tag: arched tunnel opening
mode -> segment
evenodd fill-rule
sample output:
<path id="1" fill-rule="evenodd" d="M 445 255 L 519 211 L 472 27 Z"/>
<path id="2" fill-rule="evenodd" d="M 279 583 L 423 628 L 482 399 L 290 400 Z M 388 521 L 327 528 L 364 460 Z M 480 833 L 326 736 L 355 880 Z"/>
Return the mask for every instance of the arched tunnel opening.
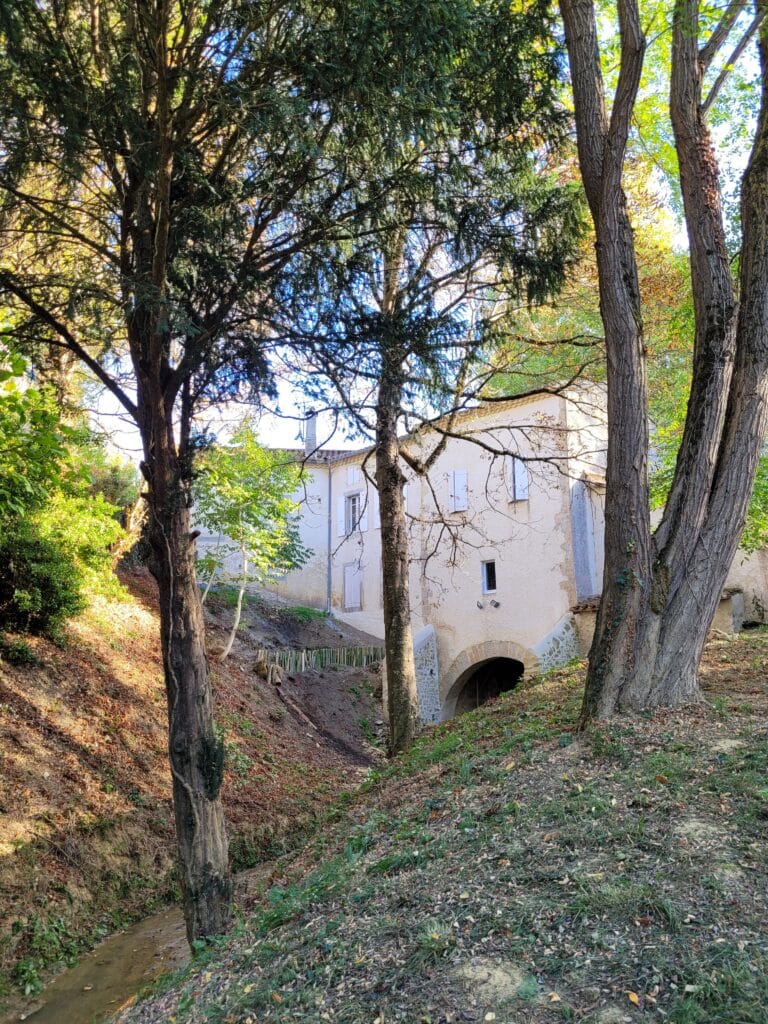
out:
<path id="1" fill-rule="evenodd" d="M 498 657 L 483 663 L 471 670 L 456 700 L 455 711 L 456 715 L 472 710 L 514 688 L 522 678 L 524 673 L 524 664 L 517 659 Z"/>

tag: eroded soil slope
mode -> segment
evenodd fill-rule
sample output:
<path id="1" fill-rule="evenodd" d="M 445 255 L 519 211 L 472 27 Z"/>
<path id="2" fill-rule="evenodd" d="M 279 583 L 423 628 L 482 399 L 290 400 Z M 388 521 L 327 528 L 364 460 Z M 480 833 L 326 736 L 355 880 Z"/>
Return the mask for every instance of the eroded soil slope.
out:
<path id="1" fill-rule="evenodd" d="M 176 897 L 170 790 L 165 752 L 165 711 L 154 584 L 146 573 L 125 579 L 132 595 L 126 601 L 97 600 L 84 616 L 70 624 L 62 648 L 40 638 L 29 641 L 37 663 L 17 667 L 0 660 L 0 992 L 20 986 L 35 989 L 52 961 L 66 961 L 110 931 Z M 226 733 L 228 769 L 223 791 L 235 868 L 245 867 L 286 849 L 341 791 L 355 785 L 380 755 L 373 741 L 380 712 L 373 694 L 379 679 L 375 672 L 334 668 L 285 679 L 278 688 L 254 673 L 253 646 L 331 646 L 358 642 L 334 622 L 261 604 L 248 607 L 246 627 L 224 666 L 211 661 L 218 719 Z M 209 648 L 220 647 L 231 611 L 219 597 L 209 612 Z"/>

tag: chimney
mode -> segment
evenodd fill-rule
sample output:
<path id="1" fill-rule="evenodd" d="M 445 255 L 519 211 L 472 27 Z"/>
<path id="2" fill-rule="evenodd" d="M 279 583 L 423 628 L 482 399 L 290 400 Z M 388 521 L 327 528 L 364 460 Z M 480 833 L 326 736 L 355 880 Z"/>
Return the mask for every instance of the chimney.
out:
<path id="1" fill-rule="evenodd" d="M 309 457 L 317 450 L 317 414 L 313 412 L 309 412 L 305 419 L 304 438 L 305 457 Z"/>

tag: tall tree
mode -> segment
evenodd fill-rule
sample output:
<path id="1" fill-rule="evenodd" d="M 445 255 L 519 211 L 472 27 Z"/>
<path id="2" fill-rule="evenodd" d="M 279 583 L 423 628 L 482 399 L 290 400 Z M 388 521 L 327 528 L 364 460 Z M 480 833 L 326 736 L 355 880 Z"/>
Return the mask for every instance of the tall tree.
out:
<path id="1" fill-rule="evenodd" d="M 317 401 L 332 392 L 358 431 L 375 442 L 373 469 L 380 509 L 387 690 L 391 752 L 405 750 L 414 740 L 418 707 L 411 627 L 409 527 L 402 495 L 407 471 L 426 475 L 442 449 L 442 442 L 420 459 L 401 440 L 402 429 L 464 406 L 478 394 L 485 379 L 478 366 L 479 352 L 490 342 L 495 311 L 507 302 L 537 302 L 560 286 L 581 223 L 575 189 L 560 185 L 557 149 L 562 140 L 563 112 L 557 102 L 558 54 L 550 33 L 549 6 L 534 2 L 515 9 L 492 0 L 477 4 L 442 65 L 434 65 L 426 82 L 423 121 L 399 135 L 395 124 L 358 166 L 357 214 L 350 218 L 348 234 L 298 258 L 286 293 L 286 314 L 278 329 L 291 344 L 298 369 L 310 372 L 304 388 Z"/>
<path id="2" fill-rule="evenodd" d="M 672 44 L 669 103 L 690 250 L 694 313 L 693 368 L 685 428 L 662 521 L 654 534 L 650 529 L 648 477 L 648 413 L 645 340 L 634 242 L 622 180 L 625 154 L 642 72 L 645 44 L 637 0 L 617 0 L 621 65 L 611 109 L 607 111 L 594 0 L 561 0 L 571 72 L 581 172 L 595 230 L 600 302 L 606 345 L 609 425 L 604 586 L 589 662 L 583 717 L 608 716 L 620 710 L 681 703 L 699 698 L 697 672 L 703 646 L 743 525 L 765 429 L 768 380 L 768 43 L 762 3 L 744 25 L 745 3 L 733 0 L 716 23 L 701 15 L 698 0 L 676 0 L 672 12 Z M 741 194 L 742 242 L 738 291 L 733 280 L 726 243 L 715 148 L 706 119 L 729 66 L 759 32 L 761 107 Z"/>
<path id="3" fill-rule="evenodd" d="M 421 105 L 420 80 L 442 47 L 445 23 L 460 20 L 464 2 L 375 4 L 278 2 L 265 6 L 238 0 L 21 0 L 0 5 L 0 294 L 14 311 L 16 337 L 29 351 L 49 346 L 72 354 L 85 364 L 134 421 L 141 436 L 153 571 L 158 582 L 169 730 L 169 752 L 187 932 L 190 941 L 222 931 L 229 921 L 232 889 L 220 792 L 224 753 L 214 722 L 189 512 L 195 418 L 210 404 L 264 386 L 263 312 L 282 269 L 304 244 L 331 231 L 348 184 L 339 161 L 354 154 L 386 121 L 413 121 Z M 333 140 L 337 174 L 330 175 L 326 151 Z M 311 206 L 300 198 L 310 189 Z"/>

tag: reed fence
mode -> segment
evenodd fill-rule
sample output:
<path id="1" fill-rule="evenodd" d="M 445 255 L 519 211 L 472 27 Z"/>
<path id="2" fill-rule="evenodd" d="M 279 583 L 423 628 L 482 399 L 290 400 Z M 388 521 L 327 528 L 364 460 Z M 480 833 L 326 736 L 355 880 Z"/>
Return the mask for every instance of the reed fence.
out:
<path id="1" fill-rule="evenodd" d="M 313 669 L 319 669 L 335 666 L 343 666 L 361 668 L 384 660 L 384 648 L 380 646 L 367 645 L 351 647 L 294 649 L 257 649 L 256 660 L 264 660 L 268 664 L 276 664 L 287 673 L 297 673 Z"/>

